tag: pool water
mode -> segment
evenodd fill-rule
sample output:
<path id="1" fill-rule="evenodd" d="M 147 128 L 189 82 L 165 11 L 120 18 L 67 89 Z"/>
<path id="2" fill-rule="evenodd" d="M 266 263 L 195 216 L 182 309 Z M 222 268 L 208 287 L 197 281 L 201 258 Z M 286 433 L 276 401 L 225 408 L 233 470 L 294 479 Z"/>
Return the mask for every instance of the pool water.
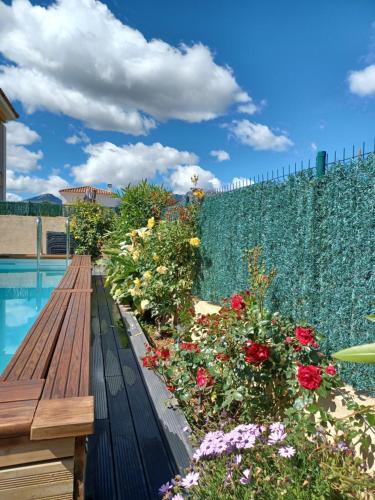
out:
<path id="1" fill-rule="evenodd" d="M 66 261 L 59 259 L 41 259 L 38 271 L 36 259 L 0 259 L 0 373 L 3 371 L 39 314 L 41 310 L 47 302 L 52 292 L 60 281 L 66 269 Z"/>

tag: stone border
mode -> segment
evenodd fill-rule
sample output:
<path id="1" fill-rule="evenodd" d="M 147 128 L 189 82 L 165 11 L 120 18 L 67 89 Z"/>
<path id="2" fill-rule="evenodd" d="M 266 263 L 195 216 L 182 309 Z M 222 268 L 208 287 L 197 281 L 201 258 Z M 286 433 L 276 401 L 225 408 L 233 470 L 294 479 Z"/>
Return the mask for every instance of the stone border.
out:
<path id="1" fill-rule="evenodd" d="M 149 345 L 147 339 L 134 314 L 126 309 L 124 306 L 118 306 L 123 321 L 126 327 L 131 345 L 140 369 L 149 397 L 171 453 L 173 459 L 179 472 L 183 474 L 185 468 L 189 466 L 194 452 L 190 437 L 191 435 L 191 429 L 182 411 L 179 407 L 172 407 L 166 403 L 171 400 L 171 394 L 167 389 L 162 379 L 153 371 L 144 367 L 143 366 L 141 359 L 145 354 L 145 344 Z"/>

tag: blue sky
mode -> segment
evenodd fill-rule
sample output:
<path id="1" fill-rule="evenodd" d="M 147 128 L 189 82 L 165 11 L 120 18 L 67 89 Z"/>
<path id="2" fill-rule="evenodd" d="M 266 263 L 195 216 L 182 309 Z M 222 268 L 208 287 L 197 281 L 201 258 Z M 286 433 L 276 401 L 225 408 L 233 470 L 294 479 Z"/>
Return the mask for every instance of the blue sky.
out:
<path id="1" fill-rule="evenodd" d="M 266 0 L 259 2 L 219 0 L 191 1 L 113 0 L 101 4 L 92 0 L 62 0 L 56 2 L 18 0 L 14 2 L 0 2 L 0 85 L 12 100 L 20 115 L 19 124 L 9 125 L 8 190 L 12 199 L 42 192 L 55 192 L 66 185 L 94 184 L 104 186 L 107 182 L 119 186 L 145 178 L 166 184 L 178 193 L 189 188 L 191 173 L 198 172 L 205 188 L 216 187 L 238 178 L 247 179 L 301 160 L 314 160 L 318 148 L 331 152 L 367 142 L 372 147 L 374 138 L 375 52 L 375 4 L 372 0 L 317 0 L 313 2 Z"/>

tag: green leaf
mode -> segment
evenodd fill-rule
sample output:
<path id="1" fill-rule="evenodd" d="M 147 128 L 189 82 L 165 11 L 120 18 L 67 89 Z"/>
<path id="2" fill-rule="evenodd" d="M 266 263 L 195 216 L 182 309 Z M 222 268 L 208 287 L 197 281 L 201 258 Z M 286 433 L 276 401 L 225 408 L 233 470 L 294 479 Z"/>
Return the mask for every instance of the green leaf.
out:
<path id="1" fill-rule="evenodd" d="M 367 318 L 367 319 L 372 322 L 375 322 L 375 314 L 371 314 L 365 317 Z"/>
<path id="2" fill-rule="evenodd" d="M 370 426 L 375 427 L 375 414 L 373 413 L 369 414 L 367 414 L 365 415 L 366 419 Z"/>
<path id="3" fill-rule="evenodd" d="M 333 357 L 343 361 L 354 362 L 375 364 L 375 343 L 372 344 L 365 344 L 352 347 L 337 352 L 333 354 Z"/>

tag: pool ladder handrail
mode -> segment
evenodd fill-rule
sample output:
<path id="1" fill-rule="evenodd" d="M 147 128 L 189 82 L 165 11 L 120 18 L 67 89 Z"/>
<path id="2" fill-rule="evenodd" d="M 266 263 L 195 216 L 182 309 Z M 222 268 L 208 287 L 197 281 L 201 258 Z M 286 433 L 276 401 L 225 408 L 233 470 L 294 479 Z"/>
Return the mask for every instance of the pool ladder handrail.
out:
<path id="1" fill-rule="evenodd" d="M 42 242 L 42 219 L 39 215 L 36 219 L 36 247 L 37 267 L 39 271 Z"/>

